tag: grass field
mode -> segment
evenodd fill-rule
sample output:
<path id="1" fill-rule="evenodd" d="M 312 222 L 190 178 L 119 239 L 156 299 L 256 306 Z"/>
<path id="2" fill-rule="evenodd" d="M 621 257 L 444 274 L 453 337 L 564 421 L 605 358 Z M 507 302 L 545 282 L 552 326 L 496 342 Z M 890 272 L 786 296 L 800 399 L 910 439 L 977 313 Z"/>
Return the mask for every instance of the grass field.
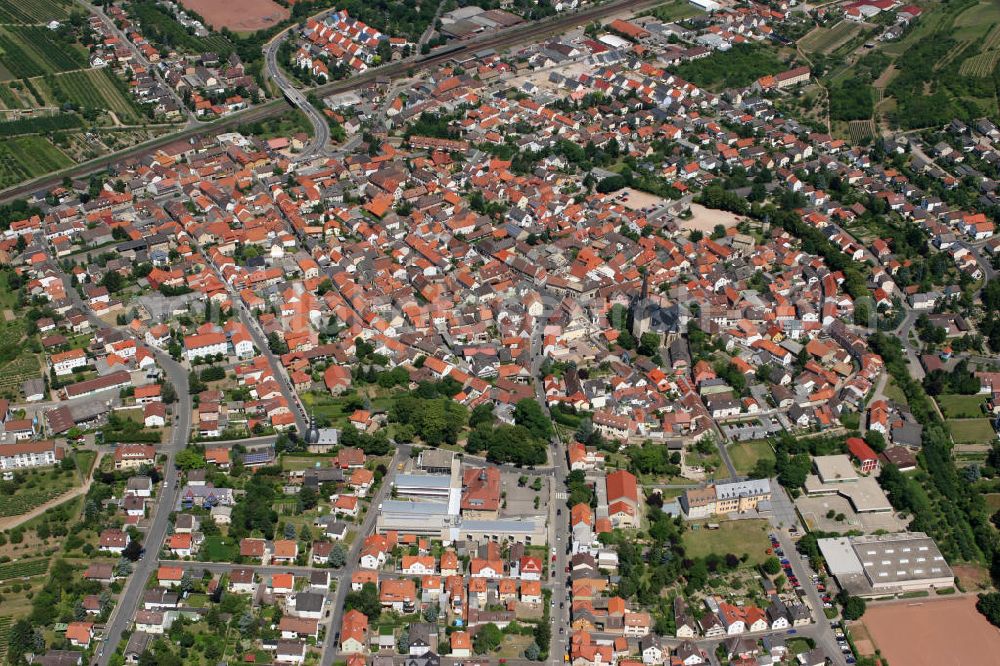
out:
<path id="1" fill-rule="evenodd" d="M 199 552 L 199 556 L 206 561 L 217 562 L 229 562 L 234 561 L 239 554 L 239 544 L 234 540 L 225 538 L 218 535 L 213 535 L 205 538 L 203 543 Z"/>
<path id="2" fill-rule="evenodd" d="M 861 26 L 854 22 L 844 20 L 830 28 L 824 28 L 818 27 L 800 40 L 799 44 L 806 53 L 818 53 L 827 54 L 835 50 L 842 44 L 849 40 L 861 31 Z"/>
<path id="3" fill-rule="evenodd" d="M 46 98 L 46 102 L 55 105 L 70 103 L 85 109 L 91 109 L 112 111 L 124 124 L 131 124 L 143 121 L 145 116 L 132 97 L 111 72 L 106 69 L 89 69 L 40 78 L 32 80 L 34 87 Z"/>
<path id="4" fill-rule="evenodd" d="M 713 530 L 706 529 L 702 523 L 698 529 L 686 531 L 683 540 L 687 558 L 704 557 L 712 553 L 723 555 L 730 553 L 740 556 L 745 553 L 749 556 L 748 563 L 754 565 L 762 563 L 768 556 L 766 551 L 770 546 L 767 520 L 725 520 L 719 523 L 719 529 Z"/>
<path id="5" fill-rule="evenodd" d="M 947 424 L 956 445 L 965 444 L 991 444 L 997 437 L 988 418 L 976 418 L 974 419 L 948 419 Z"/>
<path id="6" fill-rule="evenodd" d="M 805 652 L 811 649 L 809 642 L 802 638 L 794 638 L 789 640 L 788 640 L 786 645 L 790 653 L 796 656 Z"/>
<path id="7" fill-rule="evenodd" d="M 731 445 L 728 449 L 731 460 L 738 473 L 743 474 L 747 474 L 753 470 L 759 460 L 764 459 L 774 461 L 775 457 L 773 452 L 767 441 L 761 440 L 738 443 Z"/>
<path id="8" fill-rule="evenodd" d="M 7 187 L 21 182 L 71 165 L 72 161 L 51 143 L 41 136 L 24 136 L 6 140 L 0 146 L 0 187 Z"/>
<path id="9" fill-rule="evenodd" d="M 692 4 L 683 0 L 673 0 L 656 7 L 648 12 L 649 15 L 653 16 L 662 21 L 669 22 L 682 20 L 703 14 L 704 13 Z"/>
<path id="10" fill-rule="evenodd" d="M 886 398 L 900 405 L 908 405 L 906 397 L 901 388 L 891 379 L 887 383 L 884 391 Z"/>
<path id="11" fill-rule="evenodd" d="M 9 24 L 45 24 L 53 20 L 61 20 L 67 18 L 72 7 L 72 3 L 65 0 L 0 0 L 0 23 Z"/>
<path id="12" fill-rule="evenodd" d="M 937 403 L 941 409 L 944 416 L 950 419 L 973 418 L 980 418 L 984 415 L 981 407 L 984 403 L 985 396 L 977 395 L 962 395 L 948 394 L 936 396 Z"/>
<path id="13" fill-rule="evenodd" d="M 282 469 L 288 471 L 298 471 L 320 467 L 329 467 L 331 464 L 329 455 L 321 457 L 317 456 L 298 456 L 284 455 L 282 458 Z"/>

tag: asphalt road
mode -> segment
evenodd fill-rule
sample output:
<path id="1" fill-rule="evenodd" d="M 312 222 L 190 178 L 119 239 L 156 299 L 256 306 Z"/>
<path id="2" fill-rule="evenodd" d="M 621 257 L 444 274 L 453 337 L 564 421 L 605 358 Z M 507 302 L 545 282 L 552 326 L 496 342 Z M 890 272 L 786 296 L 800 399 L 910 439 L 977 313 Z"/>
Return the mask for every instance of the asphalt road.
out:
<path id="1" fill-rule="evenodd" d="M 267 74 L 281 90 L 286 99 L 299 109 L 306 115 L 313 127 L 313 134 L 309 142 L 303 150 L 294 156 L 294 161 L 306 161 L 323 152 L 330 137 L 330 131 L 328 123 L 324 115 L 311 104 L 303 93 L 299 92 L 286 76 L 283 70 L 277 61 L 277 55 L 281 45 L 288 37 L 293 28 L 288 28 L 266 45 L 264 52 L 266 64 L 265 70 Z"/>
<path id="2" fill-rule="evenodd" d="M 389 495 L 399 464 L 409 458 L 411 447 L 407 444 L 398 444 L 387 472 L 376 494 L 372 500 L 360 529 L 347 554 L 346 560 L 347 564 L 341 575 L 339 575 L 327 633 L 325 637 L 321 662 L 321 666 L 332 666 L 339 652 L 339 647 L 333 638 L 339 634 L 340 630 L 346 596 L 351 586 L 350 582 L 353 574 L 359 567 L 360 554 L 366 537 L 374 532 L 379 507 Z"/>
<path id="3" fill-rule="evenodd" d="M 126 628 L 131 623 L 142 596 L 146 583 L 157 567 L 157 556 L 165 541 L 170 514 L 176 504 L 179 493 L 179 475 L 174 465 L 175 455 L 186 446 L 191 426 L 192 407 L 187 372 L 167 354 L 153 347 L 153 352 L 168 381 L 172 383 L 178 396 L 178 402 L 172 406 L 174 420 L 171 427 L 171 438 L 164 446 L 158 447 L 157 453 L 166 455 L 167 459 L 163 466 L 165 486 L 160 488 L 158 501 L 152 506 L 149 526 L 143 537 L 143 543 L 146 553 L 133 567 L 133 571 L 106 625 L 104 638 L 93 663 L 104 666 L 108 663 Z M 76 290 L 73 279 L 57 268 L 69 298 L 88 318 L 94 328 L 113 328 L 95 315 Z M 134 338 L 128 329 L 117 329 Z"/>
<path id="4" fill-rule="evenodd" d="M 257 320 L 247 308 L 239 294 L 225 278 L 214 263 L 208 258 L 208 263 L 219 279 L 225 286 L 235 309 L 241 321 L 250 333 L 254 343 L 267 360 L 278 383 L 279 388 L 289 407 L 295 419 L 295 425 L 300 436 L 305 436 L 308 430 L 308 423 L 303 405 L 297 394 L 292 387 L 284 366 L 271 350 L 266 337 Z M 202 253 L 205 258 L 210 256 L 206 253 Z"/>
<path id="5" fill-rule="evenodd" d="M 327 570 L 335 577 L 339 576 L 338 569 L 305 566 L 283 565 L 237 564 L 228 563 L 162 559 L 156 562 L 156 566 L 170 566 L 179 567 L 187 571 L 199 574 L 206 570 L 214 574 L 227 574 L 237 569 L 251 569 L 258 574 L 267 575 L 286 573 L 307 576 L 313 572 Z"/>
<path id="6" fill-rule="evenodd" d="M 800 633 L 813 639 L 818 647 L 822 648 L 835 666 L 846 666 L 846 661 L 839 647 L 824 611 L 823 602 L 811 578 L 814 572 L 806 561 L 801 558 L 787 529 L 790 525 L 787 519 L 780 518 L 790 516 L 795 517 L 794 508 L 784 489 L 772 478 L 772 503 L 774 507 L 774 516 L 771 533 L 778 539 L 785 557 L 789 562 L 793 572 L 803 587 L 808 602 L 811 607 L 814 624 L 799 628 Z M 794 522 L 800 534 L 806 533 L 796 518 Z"/>

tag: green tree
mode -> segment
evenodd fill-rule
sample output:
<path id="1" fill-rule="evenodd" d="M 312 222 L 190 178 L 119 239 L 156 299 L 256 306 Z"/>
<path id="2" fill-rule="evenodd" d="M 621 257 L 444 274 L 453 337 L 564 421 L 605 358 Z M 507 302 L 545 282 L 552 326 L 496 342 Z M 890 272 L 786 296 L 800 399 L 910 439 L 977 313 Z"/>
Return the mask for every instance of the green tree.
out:
<path id="1" fill-rule="evenodd" d="M 863 616 L 866 610 L 866 602 L 860 597 L 851 595 L 843 589 L 837 596 L 838 601 L 842 604 L 842 615 L 845 620 L 851 621 L 859 619 Z"/>
<path id="2" fill-rule="evenodd" d="M 175 459 L 175 464 L 181 469 L 186 471 L 194 469 L 204 469 L 207 465 L 204 455 L 199 450 L 189 447 L 177 452 Z"/>
<path id="3" fill-rule="evenodd" d="M 980 613 L 984 615 L 994 626 L 1000 627 L 1000 593 L 994 592 L 978 594 L 976 606 Z"/>
<path id="4" fill-rule="evenodd" d="M 346 595 L 344 604 L 346 610 L 358 610 L 367 616 L 370 624 L 376 622 L 381 612 L 381 606 L 377 587 L 372 583 L 364 583 L 360 591 L 352 591 Z"/>
<path id="5" fill-rule="evenodd" d="M 529 430 L 535 437 L 548 441 L 552 435 L 552 425 L 550 420 L 536 400 L 529 398 L 525 398 L 517 402 L 513 415 L 515 424 L 523 426 Z"/>
<path id="6" fill-rule="evenodd" d="M 496 650 L 500 647 L 503 639 L 503 635 L 499 628 L 493 623 L 488 623 L 478 629 L 473 640 L 473 647 L 476 654 L 486 654 Z"/>

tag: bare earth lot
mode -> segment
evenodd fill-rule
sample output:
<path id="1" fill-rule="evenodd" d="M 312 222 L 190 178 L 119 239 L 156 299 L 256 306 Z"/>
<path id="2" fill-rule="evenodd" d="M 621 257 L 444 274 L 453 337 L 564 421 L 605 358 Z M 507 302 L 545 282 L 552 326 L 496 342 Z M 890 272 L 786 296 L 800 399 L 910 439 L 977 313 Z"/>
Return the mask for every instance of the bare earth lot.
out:
<path id="1" fill-rule="evenodd" d="M 700 204 L 692 203 L 690 207 L 693 217 L 689 220 L 679 220 L 681 227 L 686 230 L 697 230 L 707 234 L 713 231 L 715 226 L 720 224 L 727 228 L 735 226 L 739 223 L 740 217 L 727 211 L 706 208 Z"/>
<path id="2" fill-rule="evenodd" d="M 236 3 L 232 0 L 180 0 L 184 7 L 197 13 L 213 28 L 217 30 L 225 27 L 235 32 L 250 32 L 270 27 L 289 17 L 291 11 L 270 0 L 240 0 Z"/>
<path id="3" fill-rule="evenodd" d="M 911 666 L 938 666 L 943 663 L 952 666 L 1000 666 L 1000 632 L 975 610 L 975 596 L 969 595 L 963 597 L 869 605 L 863 620 L 873 641 L 889 664 Z"/>

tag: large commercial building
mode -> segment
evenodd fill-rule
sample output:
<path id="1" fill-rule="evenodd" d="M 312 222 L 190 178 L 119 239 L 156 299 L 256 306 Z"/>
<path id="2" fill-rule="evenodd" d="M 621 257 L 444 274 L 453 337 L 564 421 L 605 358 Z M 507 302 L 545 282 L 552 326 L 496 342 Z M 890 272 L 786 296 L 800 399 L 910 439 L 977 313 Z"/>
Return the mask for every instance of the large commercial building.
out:
<path id="1" fill-rule="evenodd" d="M 413 499 L 436 499 L 445 502 L 449 497 L 451 489 L 451 476 L 443 474 L 427 474 L 423 475 L 409 474 L 399 474 L 393 482 L 397 497 Z"/>
<path id="2" fill-rule="evenodd" d="M 70 400 L 91 396 L 105 391 L 121 389 L 132 385 L 131 374 L 123 370 L 118 370 L 103 376 L 69 385 L 64 388 L 65 397 Z"/>
<path id="3" fill-rule="evenodd" d="M 486 520 L 464 518 L 459 515 L 453 502 L 439 501 L 412 501 L 386 500 L 380 506 L 376 529 L 380 534 L 393 531 L 438 539 L 450 543 L 463 539 L 476 541 L 513 542 L 535 545 L 546 544 L 547 534 L 544 517 Z"/>
<path id="4" fill-rule="evenodd" d="M 840 587 L 857 596 L 876 597 L 954 586 L 954 575 L 934 541 L 924 533 L 911 533 L 819 539 L 818 544 L 831 575 L 835 576 Z"/>

